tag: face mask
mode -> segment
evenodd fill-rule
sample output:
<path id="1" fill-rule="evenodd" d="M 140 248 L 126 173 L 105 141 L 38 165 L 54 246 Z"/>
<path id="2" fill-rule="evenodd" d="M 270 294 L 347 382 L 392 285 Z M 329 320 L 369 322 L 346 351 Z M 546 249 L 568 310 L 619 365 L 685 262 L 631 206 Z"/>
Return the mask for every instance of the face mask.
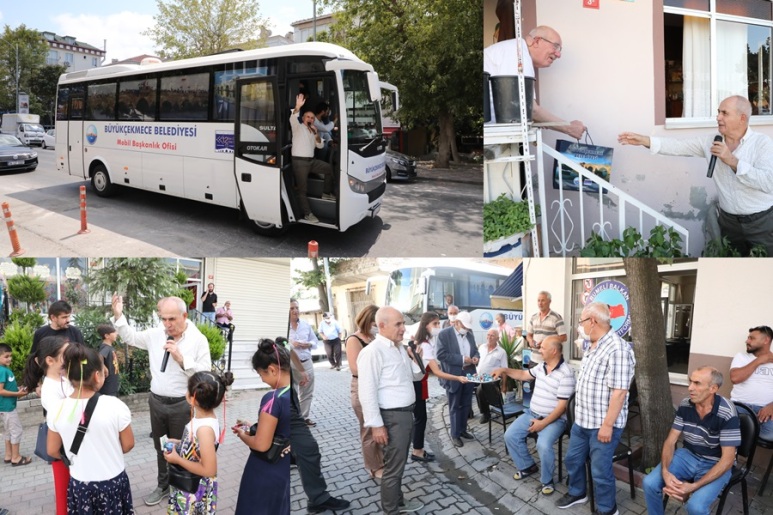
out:
<path id="1" fill-rule="evenodd" d="M 441 328 L 437 327 L 433 327 L 430 331 L 431 336 L 435 337 L 436 336 L 438 335 L 441 330 Z"/>
<path id="2" fill-rule="evenodd" d="M 374 336 L 378 335 L 378 327 L 376 326 L 372 326 L 370 330 L 371 337 L 372 336 L 376 337 Z"/>
<path id="3" fill-rule="evenodd" d="M 457 318 L 457 315 L 449 315 L 449 321 L 451 322 L 455 322 Z"/>
<path id="4" fill-rule="evenodd" d="M 582 324 L 581 323 L 578 327 L 578 331 L 579 337 L 583 339 L 584 340 L 589 340 L 590 336 L 586 333 Z"/>
<path id="5" fill-rule="evenodd" d="M 467 334 L 468 330 L 466 328 L 462 328 L 458 330 L 459 334 L 462 334 L 460 335 L 465 336 Z"/>

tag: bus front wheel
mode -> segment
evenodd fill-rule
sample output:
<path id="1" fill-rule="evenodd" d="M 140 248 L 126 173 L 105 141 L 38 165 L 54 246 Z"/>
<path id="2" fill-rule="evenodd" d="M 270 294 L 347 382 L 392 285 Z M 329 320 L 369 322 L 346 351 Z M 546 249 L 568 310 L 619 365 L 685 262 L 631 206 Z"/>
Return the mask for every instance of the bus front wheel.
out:
<path id="1" fill-rule="evenodd" d="M 278 236 L 284 233 L 287 229 L 287 225 L 278 228 L 276 224 L 266 223 L 254 220 L 250 220 L 250 223 L 253 229 L 257 234 L 265 236 Z"/>
<path id="2" fill-rule="evenodd" d="M 108 197 L 116 193 L 116 186 L 112 184 L 105 166 L 100 164 L 95 167 L 91 179 L 92 185 L 98 196 L 103 197 Z"/>

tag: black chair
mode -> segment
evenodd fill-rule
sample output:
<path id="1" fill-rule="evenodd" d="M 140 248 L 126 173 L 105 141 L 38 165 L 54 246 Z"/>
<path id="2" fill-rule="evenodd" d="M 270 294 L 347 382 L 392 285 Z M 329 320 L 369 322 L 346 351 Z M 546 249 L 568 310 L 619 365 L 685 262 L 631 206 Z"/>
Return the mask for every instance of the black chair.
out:
<path id="1" fill-rule="evenodd" d="M 567 421 L 564 432 L 559 436 L 558 441 L 558 481 L 561 482 L 563 481 L 563 474 L 562 470 L 563 456 L 563 438 L 569 438 L 571 428 L 571 424 L 568 412 L 568 406 L 567 409 Z M 527 435 L 527 438 L 531 438 L 535 440 L 535 444 L 538 439 L 539 434 L 532 432 Z M 571 395 L 569 402 L 573 402 L 574 394 Z"/>
<path id="2" fill-rule="evenodd" d="M 507 420 L 511 418 L 515 418 L 524 412 L 524 408 L 522 404 L 518 403 L 504 403 L 501 392 L 501 380 L 483 383 L 481 385 L 481 392 L 482 400 L 488 404 L 491 412 L 488 423 L 489 441 L 491 445 L 492 437 L 492 419 L 496 416 L 500 419 L 503 427 L 503 432 L 506 431 Z M 507 451 L 505 443 L 505 453 Z"/>
<path id="3" fill-rule="evenodd" d="M 641 416 L 641 408 L 639 400 L 638 390 L 635 377 L 634 377 L 629 388 L 628 399 L 628 416 L 625 430 L 627 437 L 628 447 L 632 449 L 631 440 L 631 423 L 632 419 Z"/>
<path id="4" fill-rule="evenodd" d="M 772 454 L 767 468 L 762 480 L 758 493 L 760 496 L 763 495 L 764 490 L 772 469 L 773 469 L 773 456 Z M 773 441 L 764 439 L 759 437 L 757 441 L 757 446 L 766 449 L 773 449 Z"/>
<path id="5" fill-rule="evenodd" d="M 753 410 L 743 403 L 738 402 L 734 402 L 737 410 L 740 421 L 741 439 L 741 445 L 737 448 L 737 452 L 736 456 L 744 457 L 745 461 L 739 466 L 737 462 L 732 468 L 731 477 L 728 483 L 723 489 L 719 496 L 719 503 L 716 514 L 721 515 L 730 489 L 736 484 L 741 483 L 742 487 L 743 509 L 745 515 L 749 515 L 747 483 L 746 478 L 752 465 L 757 445 L 759 434 L 759 422 L 756 415 Z M 670 496 L 666 495 L 663 502 L 664 510 Z"/>

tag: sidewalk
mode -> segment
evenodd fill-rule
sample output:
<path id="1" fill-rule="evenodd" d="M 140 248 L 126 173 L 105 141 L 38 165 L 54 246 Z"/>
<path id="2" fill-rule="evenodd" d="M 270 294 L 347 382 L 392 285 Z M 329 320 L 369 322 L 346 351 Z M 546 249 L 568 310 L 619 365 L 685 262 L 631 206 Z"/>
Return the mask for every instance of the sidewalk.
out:
<path id="1" fill-rule="evenodd" d="M 455 183 L 476 184 L 483 185 L 483 169 L 482 164 L 476 164 L 471 162 L 451 163 L 449 168 L 434 168 L 434 161 L 428 160 L 417 160 L 417 177 L 414 181 L 441 181 L 445 183 Z"/>

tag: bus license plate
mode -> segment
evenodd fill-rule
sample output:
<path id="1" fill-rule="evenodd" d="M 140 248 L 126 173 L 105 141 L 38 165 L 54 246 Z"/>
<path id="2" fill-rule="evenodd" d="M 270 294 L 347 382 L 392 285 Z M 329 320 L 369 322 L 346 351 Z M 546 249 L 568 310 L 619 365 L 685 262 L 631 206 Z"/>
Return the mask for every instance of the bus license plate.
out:
<path id="1" fill-rule="evenodd" d="M 18 160 L 16 161 L 10 161 L 7 163 L 9 167 L 10 166 L 20 165 L 24 164 L 24 161 L 22 160 Z"/>

